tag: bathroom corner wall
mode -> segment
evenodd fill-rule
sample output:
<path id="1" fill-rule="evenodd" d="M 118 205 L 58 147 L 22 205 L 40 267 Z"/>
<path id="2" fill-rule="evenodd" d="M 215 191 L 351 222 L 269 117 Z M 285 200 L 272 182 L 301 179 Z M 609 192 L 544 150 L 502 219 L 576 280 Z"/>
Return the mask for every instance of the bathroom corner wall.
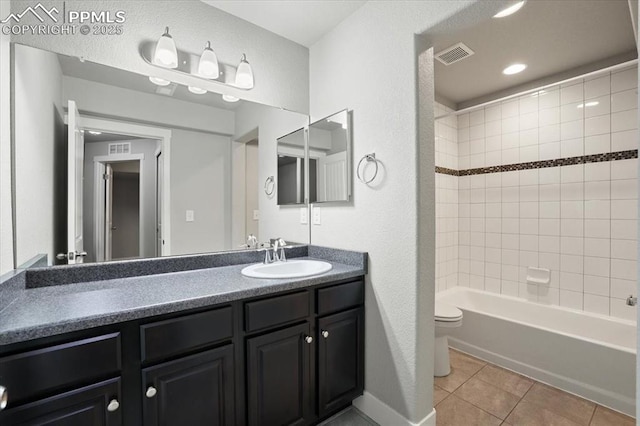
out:
<path id="1" fill-rule="evenodd" d="M 3 200 L 11 200 L 11 132 L 10 99 L 8 95 L 10 91 L 11 72 L 10 49 L 10 35 L 0 34 L 0 95 L 0 140 L 0 199 L 4 201 L 0 205 L 0 276 L 14 268 L 13 255 L 12 203 Z M 0 1 L 0 16 L 7 16 L 10 12 L 11 1 Z"/>
<path id="2" fill-rule="evenodd" d="M 458 116 L 459 182 L 459 285 L 631 320 L 636 320 L 635 308 L 626 306 L 625 297 L 636 293 L 637 273 L 638 126 L 637 93 L 637 66 L 542 90 Z M 550 285 L 526 285 L 527 266 L 551 269 Z M 490 171 L 482 168 L 512 165 Z"/>
<path id="3" fill-rule="evenodd" d="M 435 122 L 435 165 L 443 173 L 436 173 L 436 291 L 441 291 L 458 285 L 458 184 L 459 178 L 450 171 L 458 171 L 458 143 L 457 116 L 450 115 Z M 435 107 L 435 117 L 441 116 L 453 112 L 452 109 L 436 102 Z"/>

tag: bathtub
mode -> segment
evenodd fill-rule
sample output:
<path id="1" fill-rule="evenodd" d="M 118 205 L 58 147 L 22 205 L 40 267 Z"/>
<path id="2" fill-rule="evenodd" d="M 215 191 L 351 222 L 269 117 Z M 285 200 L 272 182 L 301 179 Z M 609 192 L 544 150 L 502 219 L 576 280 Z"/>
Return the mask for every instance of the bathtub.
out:
<path id="1" fill-rule="evenodd" d="M 456 287 L 436 294 L 436 302 L 440 301 L 456 306 L 462 310 L 464 315 L 462 327 L 451 330 L 449 345 L 454 348 L 621 412 L 635 417 L 636 323 L 559 307 L 529 302 L 522 299 L 460 287 Z"/>

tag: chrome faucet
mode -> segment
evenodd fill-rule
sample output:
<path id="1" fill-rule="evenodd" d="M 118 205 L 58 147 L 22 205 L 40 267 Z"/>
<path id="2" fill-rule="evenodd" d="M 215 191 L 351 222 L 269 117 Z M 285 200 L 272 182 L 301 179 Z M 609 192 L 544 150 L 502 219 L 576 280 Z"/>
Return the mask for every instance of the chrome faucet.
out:
<path id="1" fill-rule="evenodd" d="M 629 306 L 636 306 L 637 304 L 637 297 L 630 295 L 626 300 L 626 304 Z"/>
<path id="2" fill-rule="evenodd" d="M 258 247 L 258 241 L 256 237 L 252 234 L 248 234 L 250 235 L 247 238 L 247 245 L 246 243 L 247 248 L 252 249 L 254 249 Z"/>
<path id="3" fill-rule="evenodd" d="M 273 263 L 279 261 L 286 261 L 286 257 L 284 249 L 286 242 L 281 238 L 277 238 L 273 239 L 270 239 L 269 247 L 265 251 L 265 256 L 264 263 L 266 264 Z M 280 252 L 277 250 L 280 249 Z M 273 250 L 271 251 L 271 247 Z"/>

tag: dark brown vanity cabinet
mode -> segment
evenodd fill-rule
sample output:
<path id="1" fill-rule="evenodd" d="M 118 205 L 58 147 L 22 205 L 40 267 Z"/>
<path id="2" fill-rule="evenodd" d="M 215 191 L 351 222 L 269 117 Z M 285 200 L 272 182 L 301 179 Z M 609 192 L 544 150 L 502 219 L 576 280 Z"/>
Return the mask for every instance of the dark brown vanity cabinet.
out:
<path id="1" fill-rule="evenodd" d="M 3 391 L 9 403 L 3 410 L 0 406 L 0 425 L 113 426 L 203 425 L 244 426 L 312 425 L 350 404 L 363 390 L 364 364 L 364 284 L 361 277 L 348 280 L 238 301 L 212 307 L 132 321 L 0 347 L 0 401 Z"/>

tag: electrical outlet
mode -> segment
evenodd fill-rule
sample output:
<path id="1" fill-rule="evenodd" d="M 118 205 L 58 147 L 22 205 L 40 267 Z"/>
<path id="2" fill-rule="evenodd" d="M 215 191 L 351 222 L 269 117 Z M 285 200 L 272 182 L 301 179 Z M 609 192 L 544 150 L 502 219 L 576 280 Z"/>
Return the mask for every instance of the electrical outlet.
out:
<path id="1" fill-rule="evenodd" d="M 253 210 L 253 220 L 257 220 L 256 221 L 260 219 L 260 211 L 258 210 Z"/>
<path id="2" fill-rule="evenodd" d="M 302 208 L 300 208 L 300 224 L 308 224 L 308 208 L 304 207 Z"/>
<path id="3" fill-rule="evenodd" d="M 316 225 L 321 225 L 321 211 L 320 207 L 316 207 L 314 206 L 312 212 L 313 210 L 313 224 Z"/>
<path id="4" fill-rule="evenodd" d="M 194 222 L 195 218 L 194 215 L 194 211 L 192 210 L 186 210 L 186 222 Z"/>

